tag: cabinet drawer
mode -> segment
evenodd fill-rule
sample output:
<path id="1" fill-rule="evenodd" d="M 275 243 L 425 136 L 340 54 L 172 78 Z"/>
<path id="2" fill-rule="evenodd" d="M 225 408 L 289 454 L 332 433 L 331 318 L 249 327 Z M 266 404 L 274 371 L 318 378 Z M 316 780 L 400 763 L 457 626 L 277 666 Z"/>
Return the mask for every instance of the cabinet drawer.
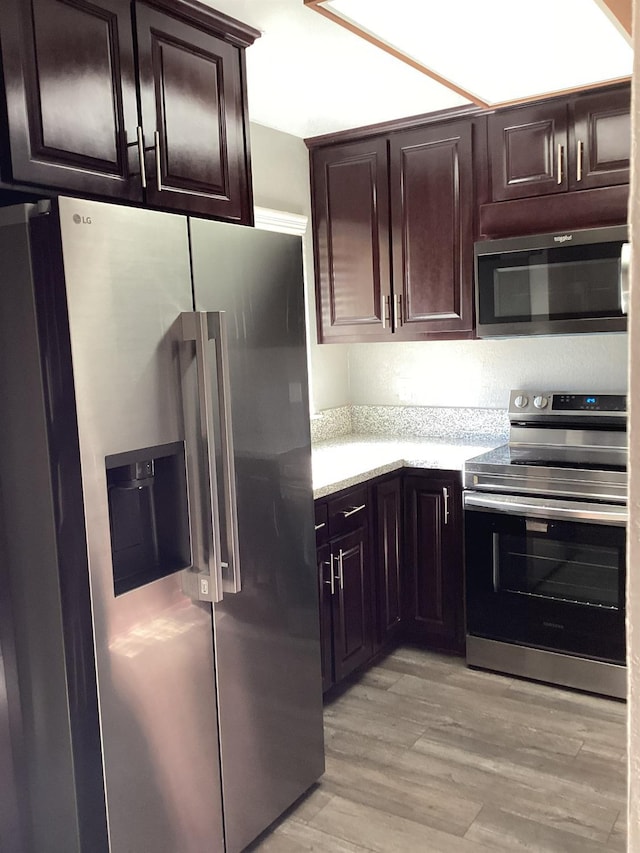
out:
<path id="1" fill-rule="evenodd" d="M 318 546 L 324 544 L 328 539 L 328 508 L 326 502 L 315 502 L 315 523 L 316 543 Z"/>
<path id="2" fill-rule="evenodd" d="M 355 530 L 363 526 L 367 521 L 369 509 L 368 502 L 368 492 L 366 486 L 352 490 L 341 497 L 328 501 L 328 519 L 329 535 L 332 537 Z"/>

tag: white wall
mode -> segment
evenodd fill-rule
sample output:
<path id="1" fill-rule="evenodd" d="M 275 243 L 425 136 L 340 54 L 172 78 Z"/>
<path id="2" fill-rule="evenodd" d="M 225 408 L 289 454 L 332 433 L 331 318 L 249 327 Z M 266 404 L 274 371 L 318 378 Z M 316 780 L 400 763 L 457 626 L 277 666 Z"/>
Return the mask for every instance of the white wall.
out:
<path id="1" fill-rule="evenodd" d="M 352 345 L 349 350 L 350 399 L 353 404 L 392 405 L 457 406 L 506 408 L 510 390 L 515 388 L 585 392 L 627 391 L 627 335 L 622 333 L 602 335 L 562 336 L 492 340 L 367 344 Z"/>
<path id="2" fill-rule="evenodd" d="M 251 141 L 254 202 L 257 206 L 308 216 L 309 223 L 305 240 L 305 256 L 307 303 L 309 327 L 311 378 L 310 384 L 311 404 L 314 411 L 341 406 L 349 403 L 347 359 L 347 347 L 342 345 L 318 346 L 315 319 L 315 304 L 312 245 L 308 150 L 301 139 L 252 122 L 251 127 Z"/>

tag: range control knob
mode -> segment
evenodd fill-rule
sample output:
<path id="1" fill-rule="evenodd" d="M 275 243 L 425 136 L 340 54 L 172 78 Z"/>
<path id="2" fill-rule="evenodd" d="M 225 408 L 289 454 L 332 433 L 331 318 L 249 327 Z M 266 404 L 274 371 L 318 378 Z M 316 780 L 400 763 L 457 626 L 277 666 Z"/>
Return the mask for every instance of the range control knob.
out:
<path id="1" fill-rule="evenodd" d="M 536 396 L 534 399 L 534 406 L 539 409 L 545 409 L 548 404 L 548 399 L 543 396 Z"/>
<path id="2" fill-rule="evenodd" d="M 515 406 L 520 409 L 525 408 L 528 404 L 529 400 L 527 396 L 522 395 L 518 395 L 514 401 Z"/>

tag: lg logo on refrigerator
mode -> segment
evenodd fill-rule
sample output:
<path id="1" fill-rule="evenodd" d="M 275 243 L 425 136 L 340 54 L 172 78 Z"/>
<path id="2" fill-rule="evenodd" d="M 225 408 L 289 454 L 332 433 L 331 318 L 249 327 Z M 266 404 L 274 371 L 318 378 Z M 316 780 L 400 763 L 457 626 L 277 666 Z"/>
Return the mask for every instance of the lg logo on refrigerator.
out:
<path id="1" fill-rule="evenodd" d="M 92 224 L 92 220 L 90 216 L 82 216 L 78 214 L 73 214 L 73 222 L 77 224 L 88 224 L 88 225 Z"/>

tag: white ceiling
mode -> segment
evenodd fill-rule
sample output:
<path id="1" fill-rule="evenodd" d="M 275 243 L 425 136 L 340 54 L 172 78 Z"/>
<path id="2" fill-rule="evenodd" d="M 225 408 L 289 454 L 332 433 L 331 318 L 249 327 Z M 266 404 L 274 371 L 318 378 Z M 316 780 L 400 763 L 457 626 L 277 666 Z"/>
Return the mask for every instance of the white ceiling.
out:
<path id="1" fill-rule="evenodd" d="M 213 7 L 260 30 L 263 35 L 246 51 L 249 112 L 252 121 L 301 137 L 307 137 L 462 105 L 468 103 L 459 95 L 305 6 L 302 0 L 205 0 Z M 500 55 L 500 47 L 487 20 L 487 33 L 476 31 L 476 39 L 486 39 L 487 60 Z M 567 42 L 580 39 L 575 18 Z M 527 24 L 513 20 L 514 33 L 527 32 Z M 534 3 L 512 3 L 512 9 L 536 9 Z M 451 55 L 456 51 L 456 30 L 451 33 Z M 548 51 L 539 46 L 538 54 L 542 63 Z M 603 27 L 611 26 L 603 16 Z M 393 11 L 394 1 L 389 0 L 389 8 Z M 413 0 L 423 5 L 428 0 Z M 448 0 L 448 5 L 455 5 L 456 0 Z M 593 82 L 599 79 L 595 71 Z"/>

